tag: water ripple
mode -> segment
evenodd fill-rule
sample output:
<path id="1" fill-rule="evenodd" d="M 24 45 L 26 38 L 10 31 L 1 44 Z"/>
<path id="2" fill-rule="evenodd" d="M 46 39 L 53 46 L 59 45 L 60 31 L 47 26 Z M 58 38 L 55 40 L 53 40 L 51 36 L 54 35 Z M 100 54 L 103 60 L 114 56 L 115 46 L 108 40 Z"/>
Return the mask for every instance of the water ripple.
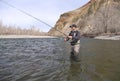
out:
<path id="1" fill-rule="evenodd" d="M 81 42 L 81 46 L 80 53 L 79 58 L 80 56 L 80 62 L 76 62 L 70 59 L 70 53 L 69 55 L 70 50 L 70 46 L 68 43 L 64 43 L 62 38 L 57 38 L 49 39 L 51 38 L 39 39 L 27 39 L 23 38 L 25 39 L 0 39 L 0 81 L 120 81 L 119 77 L 120 73 L 120 69 L 119 71 L 120 65 L 120 58 L 119 60 L 120 54 L 120 42 L 118 41 L 106 41 L 102 40 L 86 39 L 82 39 Z"/>

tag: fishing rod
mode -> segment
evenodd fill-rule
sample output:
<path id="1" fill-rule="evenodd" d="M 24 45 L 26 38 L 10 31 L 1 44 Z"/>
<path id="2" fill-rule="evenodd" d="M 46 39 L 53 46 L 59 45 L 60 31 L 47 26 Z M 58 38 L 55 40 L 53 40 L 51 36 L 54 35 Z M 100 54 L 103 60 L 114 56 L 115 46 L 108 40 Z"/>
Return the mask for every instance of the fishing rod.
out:
<path id="1" fill-rule="evenodd" d="M 61 31 L 55 28 L 52 28 L 54 27 L 45 22 L 30 14 L 14 6 L 2 0 L 0 0 L 0 2 L 1 2 L 17 10 L 27 15 L 28 16 L 33 18 L 41 23 L 42 23 L 55 30 L 61 33 L 66 36 L 69 36 L 67 35 Z"/>
<path id="2" fill-rule="evenodd" d="M 30 17 L 31 17 L 36 20 L 39 21 L 39 22 L 44 24 L 57 31 L 61 33 L 67 37 L 69 35 L 67 35 L 61 31 L 57 29 L 52 27 L 52 26 L 45 22 L 30 14 L 14 6 L 2 0 L 0 0 L 0 2 L 1 2 L 17 10 L 21 12 Z M 80 43 L 75 43 L 78 44 Z"/>

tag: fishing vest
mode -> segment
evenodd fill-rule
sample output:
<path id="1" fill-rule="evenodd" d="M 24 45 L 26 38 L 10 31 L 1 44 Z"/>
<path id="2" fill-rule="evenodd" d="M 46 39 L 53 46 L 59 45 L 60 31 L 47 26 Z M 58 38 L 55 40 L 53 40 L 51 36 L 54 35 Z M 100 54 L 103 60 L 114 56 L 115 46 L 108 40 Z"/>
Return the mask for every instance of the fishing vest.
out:
<path id="1" fill-rule="evenodd" d="M 75 45 L 78 41 L 79 39 L 80 41 L 80 33 L 77 31 L 71 31 L 69 35 L 70 36 L 72 36 L 73 37 L 71 43 L 70 41 L 71 45 Z"/>

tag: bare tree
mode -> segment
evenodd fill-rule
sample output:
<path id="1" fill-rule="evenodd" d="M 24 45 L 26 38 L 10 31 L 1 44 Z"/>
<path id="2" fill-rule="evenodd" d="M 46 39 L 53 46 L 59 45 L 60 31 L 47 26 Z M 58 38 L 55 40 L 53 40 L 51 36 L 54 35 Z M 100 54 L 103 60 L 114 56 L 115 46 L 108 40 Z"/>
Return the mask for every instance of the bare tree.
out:
<path id="1" fill-rule="evenodd" d="M 1 23 L 3 22 L 0 22 L 0 35 L 12 35 L 10 34 L 15 35 L 48 35 L 44 32 L 38 30 L 40 29 L 38 29 L 34 26 L 30 26 L 32 27 L 28 29 L 21 29 L 20 27 L 10 26 L 6 26 Z"/>

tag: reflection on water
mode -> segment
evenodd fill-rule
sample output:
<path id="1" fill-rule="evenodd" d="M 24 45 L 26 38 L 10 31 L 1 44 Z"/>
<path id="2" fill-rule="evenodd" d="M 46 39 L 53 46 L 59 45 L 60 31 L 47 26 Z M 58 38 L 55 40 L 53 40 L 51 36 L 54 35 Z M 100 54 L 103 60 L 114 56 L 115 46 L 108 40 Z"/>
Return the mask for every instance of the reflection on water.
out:
<path id="1" fill-rule="evenodd" d="M 55 38 L 53 39 L 47 38 L 44 39 L 0 39 L 0 81 L 120 81 L 120 69 L 119 71 L 120 65 L 120 41 L 97 40 L 93 39 L 87 39 L 85 38 L 81 39 L 81 46 L 79 58 L 81 60 L 78 62 L 75 61 L 70 59 L 70 48 L 69 43 L 64 43 L 62 38 Z"/>

